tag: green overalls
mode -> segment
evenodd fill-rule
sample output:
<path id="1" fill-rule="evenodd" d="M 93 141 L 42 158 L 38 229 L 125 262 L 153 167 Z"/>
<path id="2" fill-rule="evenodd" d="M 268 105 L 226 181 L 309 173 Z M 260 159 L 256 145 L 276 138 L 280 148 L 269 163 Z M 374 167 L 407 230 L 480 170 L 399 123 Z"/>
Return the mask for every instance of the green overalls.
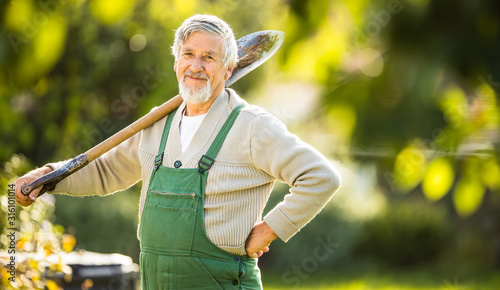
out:
<path id="1" fill-rule="evenodd" d="M 243 106 L 242 104 L 234 109 L 226 121 L 206 154 L 199 161 L 198 168 L 188 169 L 181 168 L 180 161 L 174 163 L 174 168 L 162 166 L 163 154 L 169 131 L 175 112 L 171 113 L 167 119 L 149 185 L 140 225 L 139 232 L 141 250 L 140 261 L 143 290 L 158 289 L 262 289 L 259 269 L 257 265 L 257 259 L 232 254 L 218 247 L 210 241 L 206 234 L 203 217 L 205 187 L 208 173 L 222 144 Z"/>

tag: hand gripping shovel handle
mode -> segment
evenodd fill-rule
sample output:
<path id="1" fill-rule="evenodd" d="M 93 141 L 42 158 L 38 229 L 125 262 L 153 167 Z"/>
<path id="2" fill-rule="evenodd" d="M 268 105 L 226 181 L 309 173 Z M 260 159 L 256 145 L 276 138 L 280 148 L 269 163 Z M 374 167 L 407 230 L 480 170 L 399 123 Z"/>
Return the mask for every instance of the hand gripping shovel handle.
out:
<path id="1" fill-rule="evenodd" d="M 31 183 L 27 185 L 22 186 L 21 190 L 24 195 L 28 195 L 33 189 L 43 186 L 38 195 L 39 196 L 48 191 L 54 190 L 56 184 L 61 180 L 88 164 L 88 159 L 84 154 L 80 154 L 80 155 L 76 157 L 68 162 L 62 167 L 43 176 L 37 179 Z"/>
<path id="2" fill-rule="evenodd" d="M 58 182 L 82 168 L 92 161 L 150 125 L 161 119 L 177 108 L 182 102 L 181 96 L 177 95 L 149 113 L 86 152 L 74 158 L 58 169 L 49 173 L 22 187 L 23 194 L 27 195 L 34 189 L 43 186 L 38 195 L 39 196 L 45 192 L 53 190 Z M 273 55 L 280 47 L 284 39 L 284 32 L 267 30 L 253 33 L 243 37 L 237 41 L 238 47 L 238 63 L 233 70 L 233 74 L 226 82 L 226 88 L 263 63 Z"/>

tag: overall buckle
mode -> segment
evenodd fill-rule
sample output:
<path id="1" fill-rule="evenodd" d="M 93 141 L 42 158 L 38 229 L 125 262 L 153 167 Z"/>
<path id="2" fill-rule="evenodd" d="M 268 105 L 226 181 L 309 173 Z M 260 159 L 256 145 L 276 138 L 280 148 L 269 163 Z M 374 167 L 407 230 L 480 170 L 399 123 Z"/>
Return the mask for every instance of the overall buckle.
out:
<path id="1" fill-rule="evenodd" d="M 163 160 L 164 152 L 161 152 L 163 153 L 157 155 L 155 158 L 154 167 L 154 171 L 158 170 L 159 166 L 161 165 Z"/>
<path id="2" fill-rule="evenodd" d="M 198 164 L 198 171 L 200 174 L 204 174 L 203 173 L 211 168 L 215 160 L 205 155 L 203 155 L 200 160 Z"/>

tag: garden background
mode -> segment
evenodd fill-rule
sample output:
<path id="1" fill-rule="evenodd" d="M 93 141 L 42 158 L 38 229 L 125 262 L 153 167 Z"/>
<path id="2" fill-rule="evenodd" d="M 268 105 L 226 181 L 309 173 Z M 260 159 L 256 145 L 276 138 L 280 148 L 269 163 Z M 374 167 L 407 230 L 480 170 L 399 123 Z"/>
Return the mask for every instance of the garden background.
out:
<path id="1" fill-rule="evenodd" d="M 265 288 L 384 289 L 497 289 L 500 285 L 500 182 L 499 141 L 500 111 L 498 94 L 500 89 L 500 2 L 492 0 L 361 0 L 357 1 L 323 0 L 182 1 L 178 0 L 13 0 L 0 2 L 0 142 L 1 186 L 0 240 L 5 253 L 8 246 L 8 187 L 17 177 L 38 166 L 78 156 L 178 93 L 170 49 L 175 29 L 188 17 L 196 13 L 214 14 L 229 22 L 238 38 L 259 30 L 279 30 L 285 32 L 285 42 L 274 57 L 231 87 L 247 100 L 262 106 L 282 120 L 292 132 L 317 148 L 337 166 L 343 178 L 343 185 L 320 215 L 287 243 L 274 241 L 270 252 L 260 259 Z M 17 245 L 19 252 L 46 253 L 44 257 L 78 249 L 106 253 L 122 253 L 138 260 L 139 247 L 136 235 L 140 185 L 126 191 L 103 197 L 48 196 L 27 208 L 16 207 L 18 227 Z M 44 277 L 45 267 L 27 263 L 17 277 L 17 287 L 58 289 L 53 281 Z M 287 185 L 277 184 L 268 205 L 267 210 L 283 199 L 288 190 Z M 7 286 L 6 273 L 3 269 L 1 282 Z"/>

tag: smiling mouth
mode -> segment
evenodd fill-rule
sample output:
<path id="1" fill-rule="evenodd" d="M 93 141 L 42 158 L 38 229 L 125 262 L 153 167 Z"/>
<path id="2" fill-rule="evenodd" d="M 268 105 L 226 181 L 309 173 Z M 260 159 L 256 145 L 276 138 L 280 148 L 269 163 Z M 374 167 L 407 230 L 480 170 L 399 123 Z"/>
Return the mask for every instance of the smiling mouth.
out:
<path id="1" fill-rule="evenodd" d="M 195 77 L 187 75 L 184 77 L 187 78 L 194 80 L 201 81 L 208 81 L 206 80 L 208 79 Z"/>
<path id="2" fill-rule="evenodd" d="M 184 72 L 184 76 L 185 80 L 187 78 L 197 81 L 208 81 L 208 77 L 201 73 L 186 72 L 185 74 Z"/>

